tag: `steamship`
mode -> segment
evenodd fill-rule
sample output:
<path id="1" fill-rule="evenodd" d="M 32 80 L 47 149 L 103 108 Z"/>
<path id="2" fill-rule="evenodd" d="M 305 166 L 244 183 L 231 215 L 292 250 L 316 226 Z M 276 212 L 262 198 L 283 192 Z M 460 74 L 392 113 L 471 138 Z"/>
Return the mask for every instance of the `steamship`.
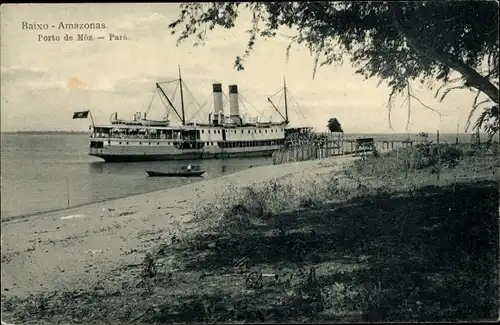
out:
<path id="1" fill-rule="evenodd" d="M 199 123 L 186 121 L 183 93 L 183 83 L 179 68 L 179 77 L 176 81 L 180 87 L 181 106 L 179 110 L 173 103 L 160 84 L 156 82 L 156 91 L 166 106 L 167 114 L 160 120 L 153 120 L 147 119 L 147 113 L 136 112 L 132 119 L 125 120 L 119 119 L 117 113 L 112 113 L 109 124 L 101 125 L 95 125 L 92 119 L 89 149 L 89 155 L 101 158 L 106 162 L 119 162 L 185 160 L 242 157 L 261 157 L 270 156 L 285 143 L 287 135 L 306 132 L 313 128 L 289 128 L 286 84 L 285 79 L 283 90 L 285 110 L 284 116 L 268 97 L 268 100 L 283 120 L 278 122 L 264 121 L 259 121 L 255 118 L 246 120 L 240 115 L 239 106 L 239 97 L 237 85 L 229 85 L 228 89 L 229 105 L 229 115 L 224 115 L 222 84 L 218 83 L 212 84 L 213 98 L 213 112 L 209 113 L 205 123 Z M 169 113 L 173 112 L 181 125 L 171 125 L 169 118 Z"/>

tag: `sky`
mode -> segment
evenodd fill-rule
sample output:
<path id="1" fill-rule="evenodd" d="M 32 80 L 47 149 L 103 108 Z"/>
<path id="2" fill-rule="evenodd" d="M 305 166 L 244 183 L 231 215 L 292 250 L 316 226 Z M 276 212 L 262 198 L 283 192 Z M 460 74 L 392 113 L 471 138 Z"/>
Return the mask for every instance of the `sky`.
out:
<path id="1" fill-rule="evenodd" d="M 285 54 L 290 31 L 285 31 L 272 40 L 258 41 L 250 57 L 245 60 L 245 71 L 238 71 L 233 68 L 236 56 L 243 54 L 248 40 L 247 30 L 250 26 L 250 14 L 243 13 L 232 30 L 219 29 L 209 32 L 205 46 L 193 47 L 193 39 L 176 46 L 176 36 L 171 34 L 167 27 L 179 14 L 179 4 L 10 4 L 1 6 L 1 128 L 3 132 L 36 130 L 87 131 L 91 120 L 72 120 L 72 112 L 90 109 L 95 124 L 107 123 L 111 114 L 118 111 L 118 118 L 130 118 L 134 113 L 147 111 L 150 118 L 161 118 L 166 110 L 156 92 L 154 83 L 178 78 L 178 65 L 187 89 L 184 89 L 187 119 L 196 114 L 198 120 L 205 121 L 212 110 L 212 83 L 220 81 L 227 96 L 229 85 L 236 84 L 243 99 L 240 103 L 241 114 L 279 121 L 279 116 L 266 98 L 281 89 L 285 77 L 290 96 L 289 114 L 292 126 L 307 125 L 325 132 L 327 120 L 332 117 L 339 119 L 346 133 L 381 133 L 432 132 L 453 133 L 457 131 L 457 122 L 462 133 L 475 94 L 466 90 L 453 91 L 441 104 L 434 96 L 434 92 L 415 84 L 414 94 L 426 104 L 446 115 L 440 116 L 412 101 L 410 126 L 407 131 L 407 104 L 399 97 L 391 114 L 392 130 L 389 126 L 387 102 L 390 91 L 384 84 L 377 86 L 378 79 L 363 79 L 347 61 L 343 66 L 327 66 L 319 68 L 313 80 L 314 59 L 306 48 L 300 45 L 292 47 L 288 63 Z M 104 23 L 107 29 L 82 31 L 57 29 L 60 23 Z M 165 93 L 174 98 L 174 104 L 179 107 L 179 91 L 173 83 L 164 85 Z M 64 41 L 65 34 L 76 38 L 78 33 L 92 35 L 93 41 Z M 23 23 L 38 25 L 48 24 L 47 30 L 23 29 Z M 282 112 L 284 105 L 278 94 L 271 98 Z M 126 36 L 127 40 L 109 40 L 109 33 Z M 205 103 L 204 111 L 198 111 L 193 96 L 200 106 Z M 60 41 L 43 41 L 53 36 L 60 36 Z M 170 120 L 176 120 L 171 111 Z"/>

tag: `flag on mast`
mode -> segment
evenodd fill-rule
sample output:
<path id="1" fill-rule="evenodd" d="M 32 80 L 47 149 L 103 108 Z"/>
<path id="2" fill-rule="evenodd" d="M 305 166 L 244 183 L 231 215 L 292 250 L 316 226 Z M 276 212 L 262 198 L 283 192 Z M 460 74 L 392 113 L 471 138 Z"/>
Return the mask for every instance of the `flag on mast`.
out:
<path id="1" fill-rule="evenodd" d="M 90 110 L 88 110 L 84 111 L 74 112 L 73 117 L 73 119 L 83 119 L 88 117 Z"/>

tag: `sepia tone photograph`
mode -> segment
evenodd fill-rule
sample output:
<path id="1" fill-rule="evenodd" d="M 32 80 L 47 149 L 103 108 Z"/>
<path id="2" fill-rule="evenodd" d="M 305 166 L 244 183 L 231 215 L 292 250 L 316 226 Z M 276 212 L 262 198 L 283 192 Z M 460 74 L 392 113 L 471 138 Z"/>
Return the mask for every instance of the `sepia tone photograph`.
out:
<path id="1" fill-rule="evenodd" d="M 500 211 L 499 10 L 498 1 L 349 1 L 6 4 L 0 5 L 1 123 L 1 325 L 228 323 L 343 323 L 434 322 L 499 322 L 499 215 Z"/>

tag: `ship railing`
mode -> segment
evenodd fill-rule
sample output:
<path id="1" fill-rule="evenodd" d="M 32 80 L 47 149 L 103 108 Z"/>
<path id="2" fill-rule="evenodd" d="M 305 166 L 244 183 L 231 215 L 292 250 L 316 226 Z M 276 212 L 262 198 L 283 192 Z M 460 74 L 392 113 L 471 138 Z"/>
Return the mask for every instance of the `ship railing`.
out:
<path id="1" fill-rule="evenodd" d="M 179 138 L 179 137 L 162 134 L 161 135 L 157 134 L 152 134 L 146 135 L 140 134 L 110 133 L 112 134 L 99 133 L 95 133 L 90 135 L 91 138 L 99 138 L 119 140 L 126 139 L 149 140 L 155 140 L 162 139 L 160 140 L 181 141 L 191 141 L 195 142 L 198 140 L 194 138 Z"/>
<path id="2" fill-rule="evenodd" d="M 143 139 L 145 140 L 150 139 L 157 140 L 155 139 L 173 140 L 177 140 L 177 138 L 171 137 L 167 137 L 164 135 L 154 135 L 156 134 L 148 135 L 143 135 L 123 134 L 110 134 L 112 135 L 107 135 L 106 138 L 114 139 L 118 140 L 123 139 Z"/>

